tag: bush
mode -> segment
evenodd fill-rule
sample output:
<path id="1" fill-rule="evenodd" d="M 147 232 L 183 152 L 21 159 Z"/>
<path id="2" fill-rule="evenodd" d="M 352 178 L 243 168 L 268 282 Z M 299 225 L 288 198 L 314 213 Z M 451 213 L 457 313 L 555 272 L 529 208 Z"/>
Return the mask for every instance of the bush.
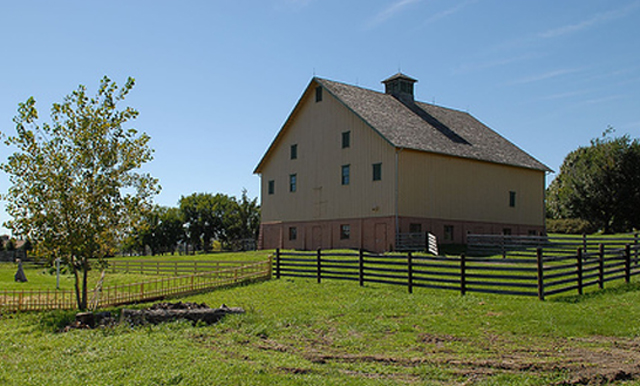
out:
<path id="1" fill-rule="evenodd" d="M 546 227 L 547 233 L 575 234 L 590 234 L 595 233 L 598 229 L 588 221 L 580 219 L 546 219 Z"/>

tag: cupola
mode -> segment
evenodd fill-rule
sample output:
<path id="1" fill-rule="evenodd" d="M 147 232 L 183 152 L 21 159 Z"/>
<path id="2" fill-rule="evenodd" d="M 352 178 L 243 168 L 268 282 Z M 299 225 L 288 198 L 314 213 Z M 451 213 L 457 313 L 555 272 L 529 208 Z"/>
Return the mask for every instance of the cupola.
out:
<path id="1" fill-rule="evenodd" d="M 394 75 L 381 82 L 385 84 L 385 93 L 392 95 L 397 98 L 404 101 L 414 101 L 414 91 L 413 93 L 414 84 L 418 81 L 401 73 L 398 73 Z"/>

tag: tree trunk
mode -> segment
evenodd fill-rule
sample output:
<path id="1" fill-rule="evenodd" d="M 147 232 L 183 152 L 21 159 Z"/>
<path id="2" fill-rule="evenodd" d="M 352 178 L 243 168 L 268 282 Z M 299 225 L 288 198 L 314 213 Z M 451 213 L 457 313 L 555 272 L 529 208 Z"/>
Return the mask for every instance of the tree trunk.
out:
<path id="1" fill-rule="evenodd" d="M 73 256 L 71 259 L 71 264 L 70 264 L 72 268 L 75 280 L 75 289 L 77 304 L 79 310 L 83 310 L 81 299 L 80 286 L 80 281 L 79 274 L 76 267 L 75 263 L 75 259 Z"/>
<path id="2" fill-rule="evenodd" d="M 83 258 L 83 263 L 82 265 L 83 269 L 82 276 L 83 274 L 82 281 L 82 302 L 80 310 L 84 312 L 87 308 L 87 292 L 88 294 L 87 287 L 88 275 L 89 267 L 89 263 L 87 258 Z"/>

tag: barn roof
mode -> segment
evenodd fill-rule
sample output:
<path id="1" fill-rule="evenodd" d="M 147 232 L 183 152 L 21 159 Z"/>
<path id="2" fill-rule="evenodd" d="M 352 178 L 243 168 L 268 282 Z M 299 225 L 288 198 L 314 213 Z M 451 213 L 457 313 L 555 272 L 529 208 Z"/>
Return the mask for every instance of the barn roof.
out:
<path id="1" fill-rule="evenodd" d="M 315 85 L 320 85 L 336 98 L 394 147 L 421 151 L 514 166 L 548 172 L 552 170 L 469 114 L 461 111 L 421 102 L 413 101 L 413 95 L 400 97 L 360 87 L 316 77 L 314 77 L 306 91 Z M 256 168 L 254 172 L 259 173 L 264 163 L 287 127 L 301 101 L 300 101 Z M 402 74 L 397 74 L 382 82 L 388 82 L 397 79 L 416 81 Z"/>
<path id="2" fill-rule="evenodd" d="M 545 171 L 552 170 L 466 112 L 421 102 L 403 102 L 392 95 L 342 83 L 319 78 L 314 79 L 366 122 L 391 144 L 396 147 L 448 155 L 485 161 Z"/>

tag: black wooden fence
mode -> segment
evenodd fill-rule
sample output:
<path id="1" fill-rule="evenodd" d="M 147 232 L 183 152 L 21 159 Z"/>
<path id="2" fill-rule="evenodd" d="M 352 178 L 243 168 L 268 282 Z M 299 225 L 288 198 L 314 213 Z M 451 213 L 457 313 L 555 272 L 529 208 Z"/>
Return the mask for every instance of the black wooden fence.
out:
<path id="1" fill-rule="evenodd" d="M 606 282 L 623 279 L 627 282 L 640 273 L 637 256 L 640 246 L 628 244 L 621 248 L 608 248 L 601 243 L 595 252 L 586 252 L 581 246 L 572 254 L 561 254 L 546 251 L 539 247 L 513 256 L 470 257 L 463 255 L 456 257 L 428 256 L 409 253 L 379 255 L 360 251 L 352 253 L 327 253 L 320 250 L 313 252 L 296 252 L 276 250 L 273 266 L 274 278 L 289 277 L 315 278 L 317 282 L 328 279 L 357 281 L 361 286 L 367 283 L 377 283 L 406 286 L 410 294 L 417 287 L 459 291 L 463 295 L 470 292 L 533 296 L 543 300 L 547 296 L 574 291 L 581 295 L 585 288 L 596 285 L 603 289 Z"/>
<path id="2" fill-rule="evenodd" d="M 640 244 L 640 239 L 637 233 L 633 234 L 613 236 L 564 235 L 542 236 L 491 235 L 467 234 L 467 254 L 474 256 L 482 256 L 499 255 L 505 256 L 531 255 L 531 251 L 537 248 L 542 248 L 546 254 L 575 254 L 578 247 L 582 248 L 585 253 L 597 252 L 602 244 L 607 249 L 620 249 L 629 244 L 634 246 Z"/>

